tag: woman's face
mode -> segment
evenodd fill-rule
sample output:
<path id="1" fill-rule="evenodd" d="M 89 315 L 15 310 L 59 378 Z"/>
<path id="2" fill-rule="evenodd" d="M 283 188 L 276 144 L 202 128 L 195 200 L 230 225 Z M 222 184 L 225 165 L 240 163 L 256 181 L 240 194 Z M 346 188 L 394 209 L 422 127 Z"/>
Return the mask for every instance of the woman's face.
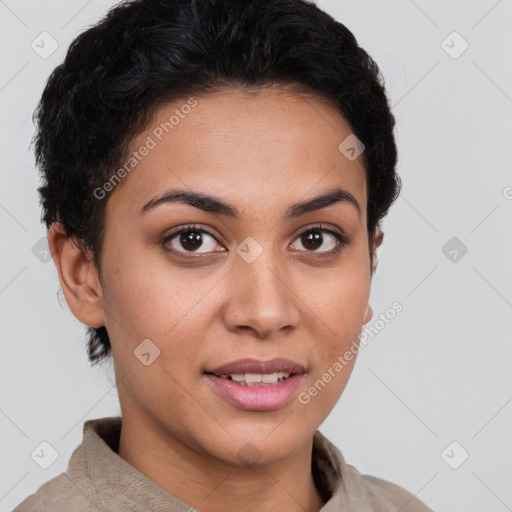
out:
<path id="1" fill-rule="evenodd" d="M 233 89 L 172 103 L 160 109 L 153 124 L 131 144 L 137 154 L 125 169 L 130 169 L 108 199 L 102 261 L 102 313 L 112 346 L 124 421 L 133 421 L 185 443 L 196 452 L 238 465 L 244 457 L 264 465 L 284 459 L 310 438 L 338 400 L 353 369 L 354 357 L 313 393 L 307 392 L 351 346 L 372 314 L 367 307 L 370 288 L 370 259 L 366 223 L 367 191 L 362 158 L 349 159 L 337 148 L 352 130 L 334 108 L 310 97 L 268 90 L 253 96 Z M 245 357 L 263 361 L 284 357 L 303 366 L 305 372 L 271 387 L 247 386 L 205 373 Z M 175 190 L 210 198 L 191 205 L 179 200 L 154 202 Z M 307 209 L 295 206 L 339 189 L 345 192 L 341 200 L 312 203 Z M 186 233 L 173 235 L 176 229 L 194 224 Z M 221 393 L 221 386 L 233 390 L 229 397 Z"/>

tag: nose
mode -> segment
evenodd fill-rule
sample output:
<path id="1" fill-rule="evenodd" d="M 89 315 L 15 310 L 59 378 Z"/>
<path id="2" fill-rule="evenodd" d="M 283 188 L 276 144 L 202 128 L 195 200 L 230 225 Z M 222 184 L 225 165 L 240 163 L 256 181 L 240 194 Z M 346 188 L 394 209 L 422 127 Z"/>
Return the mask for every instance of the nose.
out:
<path id="1" fill-rule="evenodd" d="M 240 333 L 247 330 L 259 339 L 263 339 L 294 330 L 297 326 L 300 319 L 300 313 L 297 305 L 300 301 L 297 292 L 293 290 L 293 283 L 290 275 L 279 260 L 279 256 L 274 254 L 270 249 L 265 249 L 256 259 L 250 263 L 238 255 L 235 259 L 234 267 L 229 274 L 230 281 L 228 299 L 223 312 L 223 320 L 229 331 Z"/>

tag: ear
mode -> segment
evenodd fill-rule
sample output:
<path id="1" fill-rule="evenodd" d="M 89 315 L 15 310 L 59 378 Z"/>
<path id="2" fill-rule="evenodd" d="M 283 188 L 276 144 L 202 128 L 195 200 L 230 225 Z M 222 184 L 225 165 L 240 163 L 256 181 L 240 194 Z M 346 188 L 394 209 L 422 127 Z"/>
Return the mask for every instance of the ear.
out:
<path id="1" fill-rule="evenodd" d="M 372 274 L 374 273 L 377 267 L 378 263 L 378 255 L 377 250 L 380 245 L 381 245 L 383 240 L 384 234 L 379 228 L 380 227 L 376 227 L 375 230 L 374 235 L 374 239 L 372 259 Z"/>
<path id="2" fill-rule="evenodd" d="M 77 244 L 75 237 L 68 237 L 64 227 L 61 222 L 55 222 L 48 230 L 48 242 L 53 261 L 57 269 L 62 290 L 69 308 L 77 319 L 86 325 L 92 327 L 104 326 L 105 322 L 102 304 L 102 290 L 98 275 L 89 250 L 85 255 Z"/>
<path id="3" fill-rule="evenodd" d="M 377 249 L 382 243 L 384 235 L 382 231 L 377 227 L 376 227 L 374 235 L 373 251 L 372 258 L 372 267 L 371 271 L 372 275 L 375 271 L 378 263 L 378 258 Z M 368 323 L 371 319 L 373 315 L 373 310 L 369 304 L 368 304 L 364 314 L 363 320 L 363 324 Z"/>

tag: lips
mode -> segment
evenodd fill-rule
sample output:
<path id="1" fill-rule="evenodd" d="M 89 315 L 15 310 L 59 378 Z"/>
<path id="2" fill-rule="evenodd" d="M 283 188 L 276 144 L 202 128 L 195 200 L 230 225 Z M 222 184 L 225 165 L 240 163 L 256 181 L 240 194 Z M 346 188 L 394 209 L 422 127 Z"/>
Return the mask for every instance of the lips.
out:
<path id="1" fill-rule="evenodd" d="M 304 366 L 297 362 L 283 358 L 276 358 L 266 361 L 261 361 L 251 358 L 247 358 L 234 361 L 210 370 L 205 371 L 204 373 L 219 376 L 223 375 L 240 374 L 252 373 L 253 374 L 269 374 L 279 372 L 283 372 L 293 374 L 302 374 L 306 372 Z"/>

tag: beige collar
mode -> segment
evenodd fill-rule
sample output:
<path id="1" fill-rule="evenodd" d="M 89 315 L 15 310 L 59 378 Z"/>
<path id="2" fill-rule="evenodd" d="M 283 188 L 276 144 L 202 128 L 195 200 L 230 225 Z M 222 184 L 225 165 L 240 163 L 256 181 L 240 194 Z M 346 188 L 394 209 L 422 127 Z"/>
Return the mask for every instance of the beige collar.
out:
<path id="1" fill-rule="evenodd" d="M 66 472 L 70 481 L 79 483 L 79 489 L 101 510 L 109 509 L 109 504 L 115 503 L 117 510 L 183 512 L 194 512 L 193 508 L 167 492 L 128 463 L 117 454 L 122 423 L 121 417 L 107 417 L 85 421 L 83 428 L 83 441 L 73 453 Z M 366 475 L 362 475 L 352 466 L 346 463 L 340 451 L 324 436 L 317 430 L 313 436 L 312 469 L 314 479 L 321 494 L 327 502 L 319 512 L 406 512 L 432 512 L 424 504 L 402 488 L 390 482 Z"/>

